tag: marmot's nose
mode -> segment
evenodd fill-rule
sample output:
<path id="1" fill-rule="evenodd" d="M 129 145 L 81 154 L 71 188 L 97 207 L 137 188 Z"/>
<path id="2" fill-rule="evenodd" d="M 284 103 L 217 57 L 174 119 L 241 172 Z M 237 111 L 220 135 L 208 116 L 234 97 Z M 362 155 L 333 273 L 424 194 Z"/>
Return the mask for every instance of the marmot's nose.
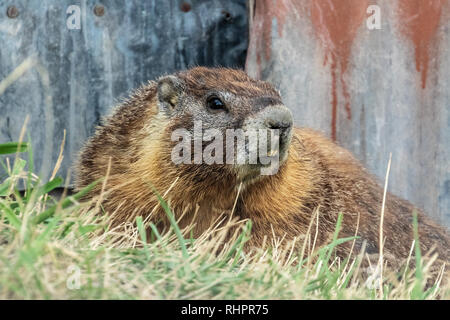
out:
<path id="1" fill-rule="evenodd" d="M 293 118 L 291 112 L 286 107 L 282 106 L 273 106 L 266 108 L 265 120 L 264 122 L 267 128 L 272 129 L 277 129 L 280 131 L 280 135 L 287 134 L 291 131 L 293 124 Z"/>

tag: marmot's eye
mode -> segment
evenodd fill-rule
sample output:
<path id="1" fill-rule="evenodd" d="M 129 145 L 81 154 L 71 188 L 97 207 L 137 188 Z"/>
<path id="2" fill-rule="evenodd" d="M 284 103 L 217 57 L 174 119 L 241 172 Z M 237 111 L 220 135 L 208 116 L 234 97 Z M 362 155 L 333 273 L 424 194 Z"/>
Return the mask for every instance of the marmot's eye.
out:
<path id="1" fill-rule="evenodd" d="M 223 103 L 221 99 L 216 96 L 212 96 L 208 98 L 207 103 L 207 107 L 211 110 L 215 111 L 226 110 L 225 104 Z"/>

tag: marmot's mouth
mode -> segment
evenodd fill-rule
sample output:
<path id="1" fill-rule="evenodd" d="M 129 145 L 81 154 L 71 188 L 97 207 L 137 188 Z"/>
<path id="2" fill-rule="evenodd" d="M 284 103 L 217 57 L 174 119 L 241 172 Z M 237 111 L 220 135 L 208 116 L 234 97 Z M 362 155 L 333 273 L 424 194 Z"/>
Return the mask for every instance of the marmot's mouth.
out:
<path id="1" fill-rule="evenodd" d="M 246 163 L 246 164 L 233 165 L 234 171 L 236 172 L 237 180 L 238 182 L 249 183 L 265 177 L 266 176 L 276 175 L 280 170 L 281 166 L 283 166 L 287 160 L 288 156 L 288 151 L 283 148 L 282 150 L 271 152 L 268 156 L 271 161 L 263 163 L 259 161 L 255 164 Z"/>

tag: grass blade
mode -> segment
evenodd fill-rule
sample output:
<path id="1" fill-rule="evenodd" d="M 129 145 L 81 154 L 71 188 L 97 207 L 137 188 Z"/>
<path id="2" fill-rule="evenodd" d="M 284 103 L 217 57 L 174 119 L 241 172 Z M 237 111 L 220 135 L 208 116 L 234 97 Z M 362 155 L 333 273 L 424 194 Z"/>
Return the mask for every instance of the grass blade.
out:
<path id="1" fill-rule="evenodd" d="M 5 154 L 13 154 L 17 152 L 27 152 L 28 150 L 28 143 L 24 142 L 20 143 L 16 142 L 7 142 L 9 143 L 0 144 L 0 154 L 4 155 Z"/>

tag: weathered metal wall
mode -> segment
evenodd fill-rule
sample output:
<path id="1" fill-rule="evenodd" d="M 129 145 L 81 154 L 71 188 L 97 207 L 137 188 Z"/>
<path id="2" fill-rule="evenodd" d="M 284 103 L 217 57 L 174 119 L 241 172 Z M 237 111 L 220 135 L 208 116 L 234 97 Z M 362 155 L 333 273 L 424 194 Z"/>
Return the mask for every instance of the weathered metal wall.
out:
<path id="1" fill-rule="evenodd" d="M 374 173 L 384 180 L 390 152 L 393 156 L 389 184 L 390 190 L 423 208 L 432 216 L 450 226 L 450 0 L 256 0 L 252 11 L 249 49 L 246 68 L 250 75 L 270 81 L 279 87 L 286 103 L 293 111 L 297 125 L 319 129 L 349 149 Z M 370 5 L 377 5 L 380 10 L 381 28 L 370 30 L 366 24 L 369 17 L 369 27 L 375 14 Z"/>
<path id="2" fill-rule="evenodd" d="M 33 142 L 36 167 L 45 177 L 56 161 L 63 135 L 63 129 L 67 129 L 67 140 L 60 174 L 65 175 L 81 145 L 92 132 L 100 117 L 109 111 L 118 99 L 127 95 L 128 91 L 164 73 L 169 73 L 195 65 L 244 67 L 248 40 L 248 26 L 246 0 L 194 0 L 190 1 L 162 0 L 143 1 L 43 0 L 28 1 L 24 0 L 0 1 L 0 80 L 4 78 L 28 57 L 35 56 L 42 69 L 35 67 L 27 71 L 0 96 L 0 142 L 17 140 L 26 115 L 31 115 L 27 129 Z M 67 24 L 74 27 L 73 11 L 68 9 L 72 5 L 80 6 L 80 29 L 68 29 Z M 49 78 L 49 91 L 46 90 L 46 74 Z"/>

